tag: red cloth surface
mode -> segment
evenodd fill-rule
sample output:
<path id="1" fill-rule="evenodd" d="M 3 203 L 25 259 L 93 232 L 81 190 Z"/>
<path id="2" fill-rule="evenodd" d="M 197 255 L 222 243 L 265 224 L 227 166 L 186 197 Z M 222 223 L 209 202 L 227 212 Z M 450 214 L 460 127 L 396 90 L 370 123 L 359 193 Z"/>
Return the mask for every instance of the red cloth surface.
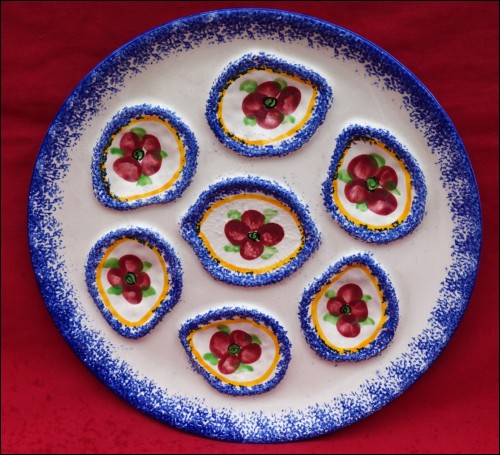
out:
<path id="1" fill-rule="evenodd" d="M 2 248 L 1 327 L 2 341 L 2 453 L 420 453 L 498 453 L 498 31 L 499 3 L 493 2 L 238 2 L 2 2 L 2 125 L 1 167 Z M 399 398 L 375 414 L 343 430 L 306 441 L 273 445 L 247 445 L 209 440 L 173 429 L 134 409 L 91 375 L 61 337 L 47 312 L 32 271 L 27 241 L 26 212 L 31 173 L 42 141 L 58 109 L 82 78 L 99 62 L 124 43 L 146 31 L 171 20 L 202 11 L 244 6 L 277 8 L 309 14 L 347 28 L 382 47 L 412 71 L 435 96 L 455 124 L 469 154 L 481 194 L 484 229 L 481 263 L 474 293 L 461 324 L 441 356 L 423 377 Z"/>

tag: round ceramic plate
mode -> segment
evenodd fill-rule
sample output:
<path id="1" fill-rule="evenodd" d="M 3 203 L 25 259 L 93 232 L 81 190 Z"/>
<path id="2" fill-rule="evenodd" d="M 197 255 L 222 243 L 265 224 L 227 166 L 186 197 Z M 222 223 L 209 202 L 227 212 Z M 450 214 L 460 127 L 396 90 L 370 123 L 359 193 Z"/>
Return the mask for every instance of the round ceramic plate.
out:
<path id="1" fill-rule="evenodd" d="M 81 82 L 59 111 L 46 136 L 34 170 L 29 200 L 29 240 L 33 265 L 44 299 L 56 326 L 83 363 L 112 390 L 135 407 L 171 426 L 207 437 L 242 442 L 278 442 L 308 438 L 342 428 L 380 409 L 415 383 L 445 347 L 465 311 L 476 277 L 481 239 L 481 219 L 477 187 L 465 149 L 449 118 L 433 97 L 410 72 L 382 50 L 351 32 L 310 17 L 280 11 L 243 9 L 212 12 L 182 19 L 147 32 L 110 55 Z"/>

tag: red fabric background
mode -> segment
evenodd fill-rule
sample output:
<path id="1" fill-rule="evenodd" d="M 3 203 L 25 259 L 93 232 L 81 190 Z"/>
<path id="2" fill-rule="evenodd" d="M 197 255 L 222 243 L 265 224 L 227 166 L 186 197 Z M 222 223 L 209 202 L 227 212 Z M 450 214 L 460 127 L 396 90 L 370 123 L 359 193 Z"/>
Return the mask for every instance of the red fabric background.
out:
<path id="1" fill-rule="evenodd" d="M 2 2 L 2 122 L 1 173 L 2 203 L 2 453 L 380 453 L 498 453 L 498 31 L 499 3 L 493 2 L 238 2 Z M 410 69 L 438 99 L 453 121 L 467 148 L 481 192 L 484 228 L 482 258 L 474 294 L 460 326 L 444 352 L 426 374 L 402 396 L 377 413 L 341 431 L 307 441 L 275 445 L 246 445 L 208 440 L 170 428 L 135 410 L 92 376 L 64 342 L 50 318 L 39 293 L 31 267 L 27 244 L 26 215 L 30 178 L 40 144 L 56 112 L 75 86 L 94 66 L 125 42 L 158 25 L 190 14 L 222 8 L 247 6 L 277 8 L 304 13 L 336 23 L 378 44 Z"/>

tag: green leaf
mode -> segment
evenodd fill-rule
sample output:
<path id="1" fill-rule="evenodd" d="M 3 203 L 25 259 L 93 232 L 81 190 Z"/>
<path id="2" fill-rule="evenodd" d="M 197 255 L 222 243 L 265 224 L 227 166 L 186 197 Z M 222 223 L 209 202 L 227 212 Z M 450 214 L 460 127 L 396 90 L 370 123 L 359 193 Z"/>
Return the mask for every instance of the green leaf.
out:
<path id="1" fill-rule="evenodd" d="M 285 114 L 283 121 L 280 123 L 290 123 L 294 124 L 295 122 L 295 117 L 287 114 L 286 116 Z"/>
<path id="2" fill-rule="evenodd" d="M 274 82 L 278 83 L 280 86 L 282 91 L 288 84 L 284 79 L 280 78 L 276 78 L 275 80 L 274 78 Z"/>
<path id="3" fill-rule="evenodd" d="M 375 321 L 372 318 L 368 317 L 363 321 L 359 321 L 360 326 L 371 325 L 375 325 Z"/>
<path id="4" fill-rule="evenodd" d="M 144 174 L 141 174 L 140 178 L 138 179 L 137 184 L 139 186 L 144 186 L 153 183 L 151 178 L 148 176 Z"/>
<path id="5" fill-rule="evenodd" d="M 154 295 L 156 295 L 156 293 L 155 289 L 151 286 L 150 286 L 147 288 L 142 290 L 142 293 L 143 297 L 148 297 Z"/>
<path id="6" fill-rule="evenodd" d="M 252 342 L 255 343 L 256 343 L 260 345 L 262 344 L 262 342 L 259 337 L 254 334 L 252 334 L 251 337 Z"/>
<path id="7" fill-rule="evenodd" d="M 274 209 L 266 209 L 263 211 L 264 217 L 264 224 L 266 224 L 270 222 L 272 218 L 273 218 L 278 215 L 278 211 Z"/>
<path id="8" fill-rule="evenodd" d="M 264 251 L 261 255 L 260 258 L 264 260 L 270 259 L 272 256 L 278 252 L 278 249 L 272 246 L 266 246 L 264 247 Z"/>
<path id="9" fill-rule="evenodd" d="M 203 359 L 207 361 L 209 363 L 214 366 L 217 365 L 219 360 L 214 354 L 210 353 L 207 353 L 203 355 Z"/>
<path id="10" fill-rule="evenodd" d="M 119 262 L 117 258 L 108 258 L 103 265 L 104 268 L 112 268 L 110 269 L 118 268 L 119 266 Z"/>
<path id="11" fill-rule="evenodd" d="M 336 324 L 339 318 L 339 316 L 335 316 L 330 313 L 326 313 L 323 317 L 323 320 L 330 323 L 334 325 Z"/>
<path id="12" fill-rule="evenodd" d="M 338 172 L 338 179 L 345 183 L 348 183 L 353 180 L 352 176 L 350 174 L 347 170 L 348 169 L 342 169 L 342 170 Z"/>
<path id="13" fill-rule="evenodd" d="M 236 245 L 225 245 L 224 247 L 224 251 L 227 252 L 232 253 L 236 253 L 240 251 L 240 246 Z"/>
<path id="14" fill-rule="evenodd" d="M 230 334 L 231 331 L 229 327 L 226 325 L 220 324 L 222 325 L 217 325 L 217 328 L 218 330 L 228 334 Z"/>
<path id="15" fill-rule="evenodd" d="M 107 291 L 108 293 L 114 295 L 121 295 L 123 290 L 123 287 L 118 285 L 110 287 Z"/>
<path id="16" fill-rule="evenodd" d="M 258 86 L 257 82 L 253 80 L 244 80 L 240 85 L 239 90 L 242 91 L 246 91 L 247 93 L 251 93 L 255 91 Z"/>
<path id="17" fill-rule="evenodd" d="M 366 202 L 356 203 L 356 209 L 361 210 L 359 211 L 365 212 L 368 208 Z"/>
<path id="18" fill-rule="evenodd" d="M 256 118 L 245 117 L 243 121 L 245 125 L 250 126 L 255 126 L 257 122 Z"/>
<path id="19" fill-rule="evenodd" d="M 252 366 L 242 363 L 241 362 L 238 368 L 235 372 L 236 373 L 250 372 L 254 371 Z"/>
<path id="20" fill-rule="evenodd" d="M 391 190 L 390 191 L 394 194 L 395 194 L 399 196 L 401 196 L 401 195 L 400 191 L 396 188 L 395 188 Z"/>
<path id="21" fill-rule="evenodd" d="M 124 152 L 120 148 L 112 147 L 110 151 L 111 154 L 120 156 L 124 156 Z"/>
<path id="22" fill-rule="evenodd" d="M 362 299 L 362 300 L 366 302 L 367 301 L 371 300 L 372 298 L 371 296 L 367 294 L 363 294 Z"/>
<path id="23" fill-rule="evenodd" d="M 160 151 L 160 155 L 163 159 L 168 157 L 168 155 L 166 151 L 162 150 Z"/>
<path id="24" fill-rule="evenodd" d="M 329 299 L 332 299 L 336 297 L 336 292 L 333 290 L 329 290 L 325 292 L 324 296 Z"/>
<path id="25" fill-rule="evenodd" d="M 242 215 L 238 210 L 232 209 L 227 212 L 227 218 L 239 220 L 241 220 L 241 217 Z"/>
<path id="26" fill-rule="evenodd" d="M 153 265 L 149 262 L 145 261 L 143 263 L 143 267 L 142 272 L 145 272 L 149 270 L 152 266 Z"/>
<path id="27" fill-rule="evenodd" d="M 138 137 L 142 139 L 147 133 L 145 129 L 138 127 L 134 127 L 136 128 L 133 128 L 129 131 L 137 135 Z"/>
<path id="28" fill-rule="evenodd" d="M 377 154 L 373 153 L 370 155 L 376 160 L 379 167 L 379 168 L 385 165 L 385 159 L 381 156 Z"/>

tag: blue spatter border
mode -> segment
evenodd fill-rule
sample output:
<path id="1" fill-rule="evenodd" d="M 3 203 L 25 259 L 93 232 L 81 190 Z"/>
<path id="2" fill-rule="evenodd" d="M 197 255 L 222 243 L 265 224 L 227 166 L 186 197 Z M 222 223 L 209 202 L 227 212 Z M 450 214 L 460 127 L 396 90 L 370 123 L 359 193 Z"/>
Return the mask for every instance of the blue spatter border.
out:
<path id="1" fill-rule="evenodd" d="M 371 255 L 359 253 L 344 258 L 328 268 L 323 274 L 305 289 L 299 307 L 299 317 L 303 333 L 309 345 L 320 357 L 333 362 L 357 362 L 365 360 L 380 354 L 389 344 L 393 338 L 399 322 L 399 309 L 398 300 L 392 284 L 388 276 L 381 266 L 375 262 Z M 310 311 L 311 302 L 331 278 L 340 273 L 348 266 L 357 264 L 366 266 L 377 280 L 379 289 L 382 293 L 387 305 L 384 315 L 388 318 L 381 328 L 376 338 L 365 347 L 349 353 L 342 353 L 329 346 L 322 340 L 314 326 Z"/>
<path id="2" fill-rule="evenodd" d="M 121 228 L 107 234 L 96 242 L 89 253 L 85 271 L 85 279 L 89 292 L 104 318 L 112 328 L 126 338 L 137 339 L 149 333 L 178 302 L 181 296 L 183 284 L 181 263 L 172 247 L 158 234 L 149 229 L 138 227 Z M 169 289 L 164 299 L 152 314 L 149 320 L 140 326 L 128 326 L 119 321 L 106 306 L 102 299 L 97 286 L 97 270 L 100 262 L 110 247 L 118 241 L 125 238 L 135 240 L 142 244 L 156 248 L 165 262 L 167 268 Z"/>
<path id="3" fill-rule="evenodd" d="M 91 167 L 92 181 L 94 193 L 99 202 L 107 207 L 120 210 L 128 210 L 152 204 L 159 204 L 173 201 L 179 197 L 189 185 L 196 171 L 198 151 L 198 145 L 194 134 L 184 122 L 170 110 L 157 106 L 143 104 L 126 107 L 113 116 L 111 120 L 105 127 L 103 133 L 94 149 Z M 108 181 L 105 177 L 106 171 L 101 167 L 104 163 L 104 151 L 109 147 L 113 135 L 134 120 L 145 116 L 155 116 L 167 122 L 172 126 L 185 149 L 185 163 L 178 178 L 171 187 L 162 192 L 152 196 L 131 200 L 121 200 L 111 194 Z"/>
<path id="4" fill-rule="evenodd" d="M 448 116 L 426 88 L 406 69 L 386 52 L 350 31 L 315 18 L 277 10 L 235 9 L 201 14 L 174 21 L 144 34 L 117 50 L 88 74 L 59 110 L 42 144 L 32 177 L 28 208 L 28 235 L 33 268 L 47 308 L 58 329 L 71 348 L 89 370 L 112 390 L 136 408 L 173 427 L 206 437 L 239 442 L 270 443 L 305 439 L 343 428 L 377 411 L 400 395 L 422 376 L 446 346 L 463 316 L 475 282 L 481 247 L 481 211 L 476 181 L 463 143 Z M 73 159 L 79 159 L 75 147 L 85 127 L 105 106 L 105 101 L 124 86 L 124 80 L 134 73 L 139 74 L 153 62 L 202 46 L 242 40 L 257 43 L 260 37 L 283 43 L 305 42 L 312 49 L 331 49 L 331 59 L 361 62 L 367 74 L 388 90 L 402 94 L 403 105 L 415 127 L 424 137 L 442 176 L 441 184 L 446 192 L 453 223 L 451 261 L 427 326 L 389 366 L 364 382 L 357 391 L 335 395 L 329 402 L 313 404 L 302 410 L 289 409 L 267 414 L 261 411 L 243 413 L 227 408 L 214 408 L 201 399 L 192 399 L 168 392 L 117 357 L 113 345 L 87 321 L 77 294 L 72 284 L 69 271 L 73 265 L 66 262 L 63 251 L 65 247 L 63 227 L 58 218 L 64 199 L 64 180 Z"/>
<path id="5" fill-rule="evenodd" d="M 213 310 L 188 320 L 181 327 L 179 331 L 179 338 L 188 356 L 195 371 L 202 375 L 212 386 L 220 392 L 235 396 L 243 396 L 260 394 L 268 391 L 276 387 L 283 378 L 287 370 L 291 357 L 291 344 L 288 338 L 285 330 L 276 320 L 269 316 L 258 311 L 241 307 L 225 307 Z M 260 384 L 252 386 L 238 386 L 224 382 L 211 373 L 198 362 L 193 353 L 188 341 L 188 337 L 194 330 L 215 322 L 240 318 L 252 321 L 271 330 L 277 338 L 280 349 L 280 356 L 276 366 L 274 375 L 269 379 Z"/>
<path id="6" fill-rule="evenodd" d="M 180 227 L 183 238 L 190 244 L 206 271 L 216 279 L 230 284 L 242 286 L 262 286 L 280 281 L 300 268 L 320 245 L 320 235 L 307 209 L 298 199 L 291 190 L 287 190 L 276 182 L 255 176 L 246 176 L 225 179 L 212 185 L 200 195 L 181 220 Z M 295 213 L 303 230 L 304 244 L 295 257 L 279 268 L 259 274 L 237 272 L 226 268 L 212 257 L 198 234 L 200 221 L 208 209 L 216 202 L 230 196 L 244 193 L 262 193 L 275 199 L 289 207 L 291 211 Z"/>
<path id="7" fill-rule="evenodd" d="M 286 155 L 298 149 L 308 141 L 324 121 L 333 99 L 332 90 L 324 78 L 317 73 L 299 64 L 293 64 L 270 54 L 261 52 L 253 54 L 246 54 L 236 61 L 229 63 L 214 83 L 207 102 L 205 115 L 212 130 L 221 143 L 242 155 L 249 157 L 278 156 Z M 264 69 L 264 68 L 282 72 L 309 82 L 317 89 L 317 96 L 309 119 L 304 126 L 290 137 L 274 144 L 258 145 L 246 143 L 224 132 L 218 116 L 218 106 L 222 98 L 222 93 L 237 77 L 245 74 L 254 69 Z"/>
<path id="8" fill-rule="evenodd" d="M 387 243 L 410 234 L 421 222 L 425 213 L 427 190 L 424 176 L 418 164 L 409 151 L 396 140 L 388 131 L 360 125 L 353 124 L 343 130 L 337 139 L 335 148 L 328 171 L 326 179 L 323 184 L 323 198 L 326 209 L 342 228 L 355 237 L 370 243 Z M 413 193 L 410 211 L 406 219 L 396 226 L 390 228 L 370 229 L 357 224 L 348 219 L 340 210 L 334 200 L 332 183 L 336 175 L 340 161 L 344 157 L 345 151 L 351 141 L 360 138 L 374 139 L 380 141 L 395 153 L 410 174 Z"/>

